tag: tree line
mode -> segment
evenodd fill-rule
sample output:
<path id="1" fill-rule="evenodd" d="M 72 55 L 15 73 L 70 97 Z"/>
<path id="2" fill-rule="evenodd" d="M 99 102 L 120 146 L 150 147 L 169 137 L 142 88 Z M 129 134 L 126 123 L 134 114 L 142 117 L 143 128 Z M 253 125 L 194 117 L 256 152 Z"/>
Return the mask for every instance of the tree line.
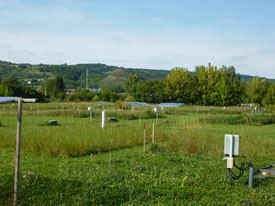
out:
<path id="1" fill-rule="evenodd" d="M 23 97 L 36 98 L 40 101 L 108 101 L 114 102 L 119 100 L 126 101 L 136 101 L 152 103 L 169 102 L 180 102 L 188 104 L 225 106 L 230 105 L 237 105 L 243 103 L 254 103 L 260 105 L 275 105 L 275 83 L 270 82 L 265 79 L 261 79 L 257 76 L 251 81 L 241 81 L 240 74 L 237 74 L 233 66 L 223 66 L 220 68 L 214 67 L 196 66 L 195 72 L 191 72 L 187 69 L 178 67 L 172 69 L 170 73 L 163 79 L 149 80 L 143 80 L 136 74 L 130 74 L 123 84 L 127 94 L 120 94 L 101 88 L 101 91 L 93 92 L 86 89 L 79 90 L 74 94 L 66 95 L 63 77 L 59 75 L 54 78 L 49 79 L 43 83 L 39 90 L 29 87 L 23 87 L 15 77 L 10 78 L 2 82 L 0 77 L 0 96 L 19 96 Z"/>
<path id="2" fill-rule="evenodd" d="M 237 105 L 243 103 L 253 103 L 261 105 L 275 105 L 275 84 L 270 82 L 265 79 L 260 80 L 258 76 L 254 77 L 252 81 L 247 82 L 241 81 L 240 74 L 237 74 L 233 66 L 228 67 L 224 66 L 220 68 L 214 67 L 196 66 L 195 72 L 191 72 L 187 69 L 178 67 L 172 69 L 170 73 L 163 80 L 153 80 L 143 81 L 139 79 L 137 75 L 133 74 L 128 76 L 125 86 L 128 95 L 132 96 L 135 101 L 150 102 L 154 103 L 161 102 L 180 102 L 188 104 L 225 106 L 230 105 Z"/>
<path id="3" fill-rule="evenodd" d="M 26 87 L 22 86 L 20 82 L 14 77 L 9 78 L 2 82 L 0 76 L 0 96 L 11 96 L 15 97 L 32 98 L 36 98 L 40 101 L 44 101 L 44 96 L 40 92 L 33 88 L 28 86 Z"/>

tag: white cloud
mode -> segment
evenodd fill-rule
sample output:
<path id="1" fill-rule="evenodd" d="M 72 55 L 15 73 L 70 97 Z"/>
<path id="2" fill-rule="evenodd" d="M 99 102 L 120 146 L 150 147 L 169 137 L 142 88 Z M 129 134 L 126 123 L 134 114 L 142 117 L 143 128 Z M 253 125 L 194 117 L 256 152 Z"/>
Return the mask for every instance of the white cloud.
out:
<path id="1" fill-rule="evenodd" d="M 194 27 L 191 29 L 181 29 L 168 25 L 164 26 L 157 31 L 148 31 L 144 28 L 134 27 L 124 29 L 111 27 L 113 23 L 112 19 L 108 20 L 104 19 L 93 19 L 73 10 L 55 6 L 50 6 L 34 10 L 26 5 L 17 5 L 17 9 L 24 12 L 19 14 L 8 11 L 2 12 L 0 15 L 3 19 L 9 19 L 15 24 L 19 22 L 29 26 L 21 29 L 19 24 L 10 29 L 10 25 L 1 25 L 0 34 L 0 56 L 5 60 L 14 62 L 47 63 L 55 64 L 66 63 L 70 64 L 83 63 L 91 63 L 95 62 L 128 67 L 143 68 L 170 69 L 176 66 L 187 67 L 192 71 L 196 65 L 206 65 L 210 61 L 214 65 L 235 65 L 238 73 L 265 76 L 275 78 L 275 74 L 271 67 L 275 66 L 274 57 L 274 44 L 270 43 L 275 37 L 270 34 L 255 38 L 247 38 L 244 34 L 234 33 L 218 33 L 206 27 Z M 162 19 L 156 16 L 149 20 L 159 23 Z"/>

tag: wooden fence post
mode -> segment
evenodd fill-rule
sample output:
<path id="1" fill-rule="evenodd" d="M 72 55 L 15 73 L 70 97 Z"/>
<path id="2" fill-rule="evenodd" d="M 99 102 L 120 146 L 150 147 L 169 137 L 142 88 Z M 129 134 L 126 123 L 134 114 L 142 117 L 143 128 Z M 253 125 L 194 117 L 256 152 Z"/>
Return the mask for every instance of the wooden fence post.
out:
<path id="1" fill-rule="evenodd" d="M 17 198 L 18 188 L 19 176 L 20 158 L 20 146 L 21 132 L 22 114 L 22 104 L 23 100 L 19 99 L 18 100 L 18 112 L 17 129 L 16 147 L 16 154 L 15 169 L 14 186 L 14 196 L 13 205 L 16 206 Z"/>

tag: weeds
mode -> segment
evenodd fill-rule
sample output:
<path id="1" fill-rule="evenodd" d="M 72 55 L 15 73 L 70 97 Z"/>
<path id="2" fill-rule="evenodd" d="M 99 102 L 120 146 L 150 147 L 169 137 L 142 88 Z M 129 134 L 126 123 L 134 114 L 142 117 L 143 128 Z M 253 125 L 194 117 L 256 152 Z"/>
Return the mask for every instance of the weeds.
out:
<path id="1" fill-rule="evenodd" d="M 233 124 L 237 124 L 254 125 L 259 126 L 263 125 L 274 124 L 275 122 L 275 115 L 259 114 L 252 115 L 248 114 L 241 114 L 243 115 L 239 115 L 223 116 L 202 118 L 201 117 L 200 122 L 209 123 L 221 123 L 226 124 L 224 123 Z"/>
<path id="2" fill-rule="evenodd" d="M 217 150 L 216 143 L 222 141 L 216 139 L 215 137 L 211 136 L 210 131 L 205 129 L 191 128 L 182 130 L 176 131 L 173 132 L 173 133 L 165 143 L 164 146 L 166 151 L 171 152 L 178 152 L 190 154 L 200 154 L 211 153 L 218 156 L 221 151 L 222 150 Z"/>

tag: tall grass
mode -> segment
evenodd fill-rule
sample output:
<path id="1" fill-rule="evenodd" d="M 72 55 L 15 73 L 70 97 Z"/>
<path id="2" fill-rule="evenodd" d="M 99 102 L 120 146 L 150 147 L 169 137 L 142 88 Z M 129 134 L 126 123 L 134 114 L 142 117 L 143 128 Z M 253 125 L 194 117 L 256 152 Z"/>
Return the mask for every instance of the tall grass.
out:
<path id="1" fill-rule="evenodd" d="M 220 123 L 237 124 L 256 125 L 260 126 L 261 125 L 274 124 L 275 122 L 275 115 L 265 114 L 257 114 L 253 115 L 247 114 L 243 114 L 241 115 L 222 116 L 218 116 L 203 118 L 200 119 L 200 122 L 209 123 Z"/>
<path id="2" fill-rule="evenodd" d="M 160 143 L 160 149 L 161 151 L 181 153 L 192 154 L 204 154 L 216 156 L 219 155 L 222 151 L 222 142 L 219 137 L 218 137 L 211 135 L 211 131 L 207 128 L 202 128 L 204 127 L 197 128 L 196 126 L 193 126 L 189 127 L 181 128 L 177 129 L 173 129 L 167 134 L 168 138 L 164 142 Z"/>
<path id="3" fill-rule="evenodd" d="M 149 111 L 145 112 L 117 111 L 107 111 L 107 116 L 120 117 L 117 119 L 122 119 L 120 124 L 119 125 L 107 123 L 106 128 L 101 130 L 99 117 L 101 113 L 98 111 L 93 112 L 96 118 L 91 123 L 88 119 L 72 118 L 72 110 L 58 111 L 53 111 L 45 110 L 39 114 L 25 112 L 23 116 L 22 139 L 22 150 L 28 152 L 47 153 L 56 156 L 80 156 L 105 152 L 131 147 L 138 146 L 143 144 L 143 127 L 138 127 L 138 121 L 127 121 L 123 119 L 130 119 L 134 114 L 136 120 L 140 114 L 145 114 L 148 118 L 155 117 L 155 113 Z M 154 150 L 180 153 L 209 155 L 219 157 L 223 154 L 223 135 L 226 133 L 236 133 L 242 135 L 245 146 L 244 153 L 255 156 L 261 155 L 260 150 L 263 154 L 275 147 L 274 138 L 266 138 L 262 139 L 262 135 L 256 132 L 258 127 L 248 126 L 240 126 L 238 130 L 227 125 L 222 130 L 220 125 L 216 125 L 204 124 L 209 120 L 221 118 L 214 115 L 199 122 L 199 116 L 196 114 L 181 116 L 169 116 L 165 122 L 160 121 L 155 130 L 155 138 L 159 148 Z M 14 111 L 13 115 L 7 115 L 1 116 L 1 121 L 6 127 L 1 127 L 0 136 L 0 148 L 15 148 L 16 126 L 16 114 Z M 57 127 L 38 126 L 51 118 L 56 119 L 61 125 Z M 254 121 L 269 121 L 275 116 L 271 115 L 252 115 Z M 151 129 L 150 125 L 146 134 L 148 144 L 151 140 Z M 237 116 L 241 116 L 244 120 L 245 115 L 233 115 L 226 117 L 220 117 L 227 119 Z M 88 117 L 88 111 L 81 110 L 83 112 L 81 117 Z M 149 123 L 152 124 L 152 120 L 145 120 Z M 146 116 L 142 116 L 143 120 Z M 265 135 L 270 137 L 270 134 Z M 65 114 L 69 116 L 62 116 Z"/>
<path id="4" fill-rule="evenodd" d="M 228 115 L 237 114 L 241 114 L 247 111 L 247 109 L 246 108 L 238 107 L 231 107 L 225 108 L 221 107 L 205 106 L 182 106 L 184 107 L 174 108 L 169 108 L 165 109 L 165 114 L 190 114 L 194 113 L 207 114 L 219 114 Z"/>
<path id="5" fill-rule="evenodd" d="M 27 116 L 23 118 L 22 137 L 21 143 L 23 151 L 41 153 L 47 153 L 56 156 L 81 156 L 105 152 L 141 145 L 143 144 L 143 127 L 134 126 L 127 124 L 119 125 L 107 123 L 105 128 L 102 129 L 99 121 L 90 122 L 79 119 L 74 120 L 62 117 L 56 120 L 61 123 L 61 126 L 53 127 L 43 126 L 39 126 L 41 122 L 45 122 L 45 117 L 39 117 L 36 121 L 32 120 L 33 116 Z M 15 138 L 16 134 L 15 123 L 16 123 L 15 118 L 10 117 L 9 120 L 13 119 L 13 122 L 7 122 L 8 126 L 0 133 L 0 148 L 15 148 Z M 147 142 L 152 141 L 150 140 L 151 130 L 150 126 L 147 130 Z M 156 135 L 160 142 L 166 136 L 160 133 Z M 10 127 L 12 123 L 14 127 Z"/>
<path id="6" fill-rule="evenodd" d="M 110 117 L 114 117 L 118 119 L 125 120 L 136 120 L 140 118 L 143 119 L 152 119 L 156 118 L 156 113 L 155 113 L 151 111 L 140 112 L 120 111 L 106 111 L 106 116 Z M 63 110 L 65 111 L 59 110 L 45 110 L 40 112 L 39 111 L 39 115 L 52 116 L 58 116 L 71 117 L 88 118 L 90 115 L 89 111 L 85 110 Z M 92 116 L 96 118 L 101 118 L 101 111 L 92 111 Z M 166 116 L 160 113 L 158 116 L 159 118 L 163 118 Z M 31 112 L 26 112 L 26 114 L 34 114 Z"/>

